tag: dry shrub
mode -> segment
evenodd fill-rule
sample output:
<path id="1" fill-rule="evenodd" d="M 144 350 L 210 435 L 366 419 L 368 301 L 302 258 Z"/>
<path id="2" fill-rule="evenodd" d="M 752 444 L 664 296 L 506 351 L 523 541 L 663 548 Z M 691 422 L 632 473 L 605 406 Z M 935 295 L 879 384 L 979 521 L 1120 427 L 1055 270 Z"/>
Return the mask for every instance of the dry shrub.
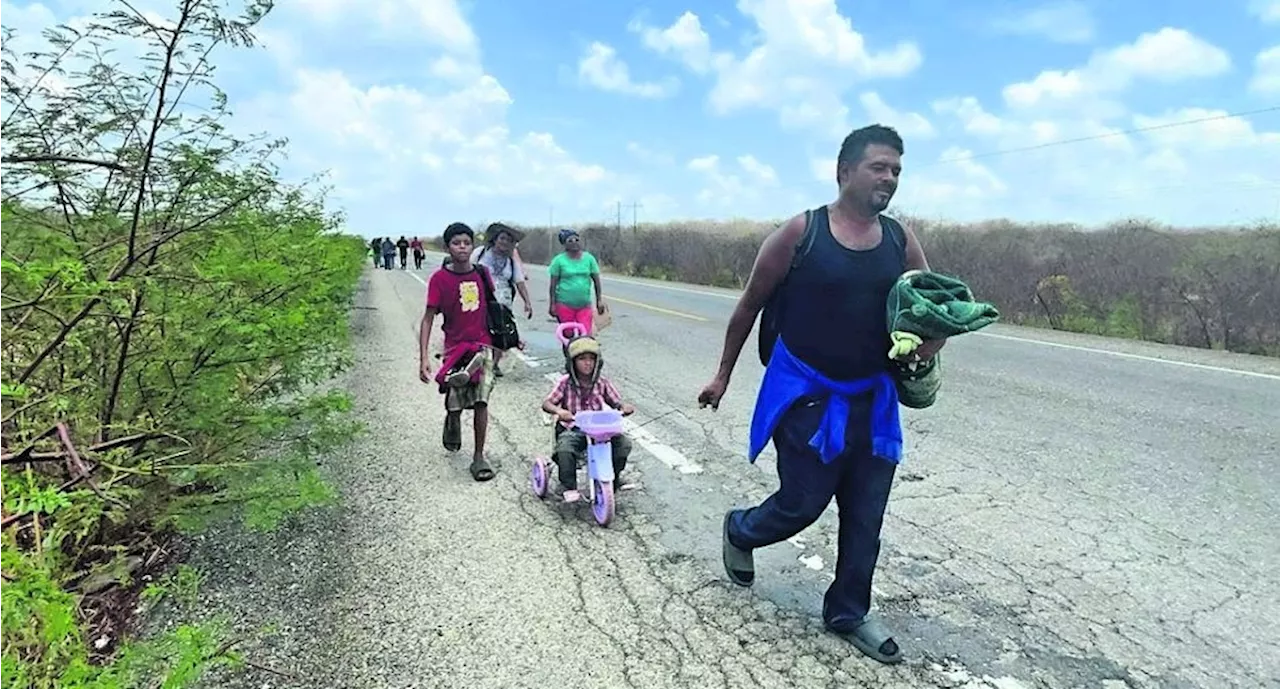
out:
<path id="1" fill-rule="evenodd" d="M 1094 229 L 1065 223 L 1030 225 L 1001 220 L 964 224 L 899 216 L 921 239 L 933 269 L 965 279 L 981 299 L 997 304 L 1006 322 L 1153 341 L 1280 356 L 1280 225 L 1272 223 L 1230 228 L 1174 228 L 1143 220 L 1129 220 Z M 573 226 L 582 232 L 586 245 L 603 265 L 622 274 L 725 287 L 743 286 L 763 238 L 782 221 L 695 221 L 616 227 L 596 225 Z M 554 237 L 559 228 L 518 226 L 528 234 L 519 246 L 523 259 L 544 264 L 560 248 Z"/>

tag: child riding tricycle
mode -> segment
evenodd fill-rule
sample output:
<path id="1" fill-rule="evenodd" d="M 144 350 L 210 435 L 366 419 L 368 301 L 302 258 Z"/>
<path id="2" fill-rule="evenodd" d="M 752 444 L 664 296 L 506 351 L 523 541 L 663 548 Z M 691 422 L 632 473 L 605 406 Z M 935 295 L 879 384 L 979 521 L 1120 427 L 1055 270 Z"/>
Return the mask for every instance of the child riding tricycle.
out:
<path id="1" fill-rule="evenodd" d="M 543 401 L 541 409 L 555 417 L 554 447 L 551 458 L 539 456 L 534 459 L 531 477 L 532 490 L 540 499 L 547 494 L 552 462 L 556 465 L 565 503 L 575 503 L 582 498 L 577 488 L 578 466 L 584 459 L 587 467 L 588 489 L 593 515 L 599 525 L 608 526 L 615 513 L 615 490 L 623 487 L 621 476 L 632 447 L 631 441 L 623 432 L 623 418 L 634 413 L 634 407 L 623 401 L 615 386 L 601 374 L 603 360 L 599 342 L 585 333 L 585 329 L 578 323 L 568 321 L 557 328 L 556 335 L 562 346 L 566 361 L 566 371 Z"/>

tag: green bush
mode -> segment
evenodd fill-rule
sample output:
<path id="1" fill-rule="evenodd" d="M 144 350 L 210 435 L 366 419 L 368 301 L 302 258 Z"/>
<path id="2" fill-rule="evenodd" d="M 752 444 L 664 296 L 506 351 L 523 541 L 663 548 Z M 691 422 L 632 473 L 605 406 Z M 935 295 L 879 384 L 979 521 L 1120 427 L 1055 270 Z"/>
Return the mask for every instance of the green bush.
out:
<path id="1" fill-rule="evenodd" d="M 148 640 L 96 634 L 110 600 L 118 610 L 140 593 L 142 575 L 162 575 L 155 558 L 174 531 L 199 528 L 208 520 L 238 512 L 250 527 L 270 528 L 292 511 L 330 501 L 334 492 L 317 471 L 316 457 L 356 434 L 345 395 L 323 385 L 349 363 L 348 314 L 365 258 L 364 239 L 339 233 L 340 218 L 325 212 L 323 196 L 279 181 L 271 161 L 282 143 L 236 139 L 225 130 L 226 101 L 211 80 L 210 51 L 222 45 L 247 45 L 268 4 L 253 1 L 236 20 L 221 15 L 215 2 L 181 2 L 171 24 L 156 26 L 122 2 L 79 31 L 60 26 L 47 53 L 14 55 L 7 29 L 4 44 L 3 308 L 0 359 L 3 446 L 3 687 L 187 686 L 208 664 L 236 659 L 213 624 L 188 625 Z M 108 63 L 99 43 L 138 46 L 146 56 L 133 66 Z"/>

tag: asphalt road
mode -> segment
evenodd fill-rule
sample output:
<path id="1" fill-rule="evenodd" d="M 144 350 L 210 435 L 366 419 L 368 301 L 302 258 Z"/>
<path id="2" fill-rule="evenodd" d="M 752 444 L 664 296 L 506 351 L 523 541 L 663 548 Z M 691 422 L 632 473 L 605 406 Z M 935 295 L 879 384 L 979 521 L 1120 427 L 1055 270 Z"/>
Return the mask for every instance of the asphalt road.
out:
<path id="1" fill-rule="evenodd" d="M 548 451 L 551 432 L 537 406 L 560 359 L 546 316 L 546 272 L 531 265 L 535 318 L 521 323 L 530 346 L 522 357 L 510 357 L 493 397 L 489 455 L 500 465 L 497 479 L 479 485 L 468 478 L 469 424 L 461 453 L 441 449 L 442 402 L 435 390 L 416 381 L 416 331 L 427 272 L 368 270 L 356 316 L 358 364 L 346 381 L 372 434 L 365 445 L 330 462 L 343 491 L 343 508 L 323 521 L 267 544 L 211 545 L 205 563 L 228 565 L 211 603 L 287 629 L 257 657 L 304 686 L 383 687 L 748 687 L 1280 687 L 1280 539 L 1275 535 L 1280 501 L 1280 361 L 1000 326 L 955 339 L 944 349 L 946 376 L 939 402 L 927 411 L 906 410 L 907 446 L 886 520 L 875 602 L 910 657 L 901 667 L 882 667 L 821 630 L 820 605 L 835 559 L 835 505 L 798 538 L 757 553 L 757 585 L 746 591 L 726 582 L 720 563 L 720 517 L 728 507 L 759 502 L 777 486 L 772 448 L 753 466 L 745 460 L 749 417 L 761 372 L 751 337 L 719 412 L 697 409 L 696 394 L 715 369 L 734 292 L 607 276 L 604 284 L 614 323 L 601 334 L 607 373 L 638 408 L 632 466 L 643 488 L 621 494 L 618 520 L 609 530 L 594 526 L 587 509 L 538 500 L 528 490 L 529 456 Z M 243 686 L 295 686 L 292 679 L 251 672 Z M 262 558 L 247 574 L 228 564 Z"/>

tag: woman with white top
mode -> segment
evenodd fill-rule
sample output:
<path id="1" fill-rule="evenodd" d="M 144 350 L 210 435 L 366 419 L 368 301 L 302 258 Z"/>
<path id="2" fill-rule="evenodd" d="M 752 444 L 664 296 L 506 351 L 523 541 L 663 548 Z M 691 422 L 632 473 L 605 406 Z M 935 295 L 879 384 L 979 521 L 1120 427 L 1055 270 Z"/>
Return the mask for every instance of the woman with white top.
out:
<path id="1" fill-rule="evenodd" d="M 524 314 L 528 320 L 532 318 L 533 310 L 526 284 L 527 278 L 521 262 L 515 254 L 516 244 L 524 237 L 524 233 L 501 223 L 492 223 L 485 230 L 485 243 L 477 247 L 472 253 L 472 262 L 486 267 L 494 278 L 496 299 L 514 312 L 513 306 L 515 294 L 519 293 L 524 305 Z M 503 375 L 499 366 L 503 352 L 495 350 L 494 369 L 495 375 L 499 377 Z"/>

